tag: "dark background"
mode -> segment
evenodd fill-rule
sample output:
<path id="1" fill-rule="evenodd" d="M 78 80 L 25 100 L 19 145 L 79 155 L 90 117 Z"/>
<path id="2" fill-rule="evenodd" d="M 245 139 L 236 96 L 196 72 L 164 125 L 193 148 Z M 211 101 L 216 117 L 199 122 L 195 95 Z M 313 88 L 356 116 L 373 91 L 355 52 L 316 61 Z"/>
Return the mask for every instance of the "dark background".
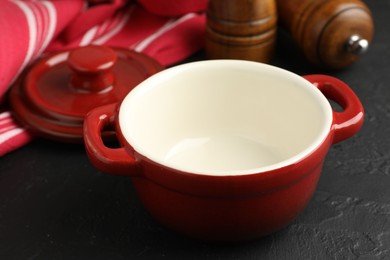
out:
<path id="1" fill-rule="evenodd" d="M 0 259 L 124 259 L 137 258 L 225 259 L 390 259 L 390 49 L 390 1 L 386 0 L 365 1 L 373 12 L 376 29 L 373 42 L 368 52 L 356 63 L 347 69 L 336 71 L 324 71 L 309 65 L 284 32 L 279 33 L 276 55 L 272 63 L 301 75 L 315 73 L 321 73 L 336 76 L 351 86 L 360 98 L 366 110 L 365 123 L 360 133 L 348 140 L 333 146 L 329 151 L 317 190 L 307 209 L 285 229 L 268 237 L 248 243 L 235 245 L 215 245 L 182 237 L 161 226 L 152 219 L 139 202 L 128 178 L 111 176 L 100 173 L 91 166 L 81 145 L 67 145 L 39 139 L 18 150 L 0 158 Z M 201 51 L 187 61 L 205 58 Z"/>

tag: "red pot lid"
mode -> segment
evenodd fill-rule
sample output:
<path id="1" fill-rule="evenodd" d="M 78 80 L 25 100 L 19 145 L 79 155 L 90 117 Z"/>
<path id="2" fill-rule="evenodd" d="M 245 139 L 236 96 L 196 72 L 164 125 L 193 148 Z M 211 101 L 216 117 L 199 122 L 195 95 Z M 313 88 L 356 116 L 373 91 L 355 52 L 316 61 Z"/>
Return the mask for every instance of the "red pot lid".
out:
<path id="1" fill-rule="evenodd" d="M 127 49 L 91 45 L 57 53 L 51 54 L 39 60 L 28 69 L 10 90 L 10 101 L 15 117 L 24 125 L 43 137 L 66 142 L 83 142 L 83 126 L 84 116 L 93 108 L 107 104 L 121 102 L 128 92 L 145 79 L 163 69 L 163 67 L 150 57 Z"/>

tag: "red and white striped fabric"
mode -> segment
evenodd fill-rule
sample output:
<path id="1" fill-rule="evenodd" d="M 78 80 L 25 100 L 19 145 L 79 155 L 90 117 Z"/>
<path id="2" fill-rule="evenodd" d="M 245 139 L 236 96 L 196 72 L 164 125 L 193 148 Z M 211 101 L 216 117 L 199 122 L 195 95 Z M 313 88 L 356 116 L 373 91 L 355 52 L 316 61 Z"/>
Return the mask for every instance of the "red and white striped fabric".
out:
<path id="1" fill-rule="evenodd" d="M 25 144 L 32 139 L 32 135 L 13 120 L 12 115 L 7 109 L 6 102 L 6 92 L 12 83 L 25 67 L 45 52 L 63 50 L 68 48 L 93 44 L 98 44 L 125 47 L 144 53 L 154 58 L 164 65 L 171 65 L 187 57 L 201 48 L 204 41 L 204 28 L 205 18 L 203 12 L 207 4 L 207 0 L 166 0 L 166 5 L 162 4 L 165 0 L 142 0 L 138 2 L 133 0 L 74 0 L 70 1 L 52 0 L 43 1 L 31 0 L 2 0 L 0 11 L 0 34 L 2 38 L 0 45 L 0 156 L 12 151 Z"/>

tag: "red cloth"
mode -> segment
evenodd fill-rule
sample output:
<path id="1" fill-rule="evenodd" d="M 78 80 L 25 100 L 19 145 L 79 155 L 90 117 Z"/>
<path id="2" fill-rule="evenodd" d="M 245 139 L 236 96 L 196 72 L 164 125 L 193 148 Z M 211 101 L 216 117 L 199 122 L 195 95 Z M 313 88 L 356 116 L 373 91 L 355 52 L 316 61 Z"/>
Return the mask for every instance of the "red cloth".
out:
<path id="1" fill-rule="evenodd" d="M 49 1 L 19 0 L 3 0 L 0 9 L 0 33 L 2 37 L 0 44 L 0 106 L 4 107 L 0 111 L 0 156 L 5 154 L 25 144 L 31 139 L 32 135 L 14 121 L 11 114 L 5 106 L 5 94 L 12 83 L 24 68 L 43 53 L 72 47 L 88 45 L 89 43 L 125 47 L 144 53 L 154 58 L 164 65 L 171 65 L 187 57 L 198 50 L 203 46 L 205 17 L 202 12 L 206 8 L 207 0 L 142 0 L 138 2 L 129 0 L 75 0 L 69 1 L 53 0 Z"/>

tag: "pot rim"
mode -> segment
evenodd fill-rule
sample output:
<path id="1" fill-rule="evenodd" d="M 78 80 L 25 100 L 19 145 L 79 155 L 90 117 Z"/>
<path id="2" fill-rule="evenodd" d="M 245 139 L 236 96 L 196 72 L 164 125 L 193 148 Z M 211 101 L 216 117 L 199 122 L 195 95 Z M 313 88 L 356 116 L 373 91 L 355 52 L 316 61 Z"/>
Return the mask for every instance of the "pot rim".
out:
<path id="1" fill-rule="evenodd" d="M 281 68 L 266 64 L 251 61 L 237 60 L 207 60 L 205 61 L 198 61 L 184 64 L 173 67 L 160 72 L 148 78 L 133 89 L 123 100 L 119 107 L 117 125 L 123 138 L 130 147 L 137 153 L 155 163 L 175 170 L 189 174 L 212 176 L 239 176 L 257 174 L 277 170 L 298 163 L 306 158 L 321 146 L 332 130 L 333 116 L 333 111 L 329 102 L 322 92 L 310 82 L 302 77 L 296 74 Z M 128 105 L 137 95 L 154 87 L 158 87 L 158 82 L 173 77 L 174 75 L 183 71 L 202 66 L 206 67 L 210 66 L 214 67 L 219 66 L 250 66 L 251 68 L 280 74 L 280 75 L 296 82 L 303 88 L 309 92 L 316 102 L 321 108 L 324 116 L 323 123 L 321 130 L 313 141 L 304 149 L 298 153 L 286 159 L 276 163 L 260 167 L 243 170 L 221 171 L 198 171 L 183 167 L 179 167 L 171 164 L 158 158 L 152 154 L 146 149 L 138 144 L 130 134 L 125 123 L 126 114 L 125 112 Z"/>

